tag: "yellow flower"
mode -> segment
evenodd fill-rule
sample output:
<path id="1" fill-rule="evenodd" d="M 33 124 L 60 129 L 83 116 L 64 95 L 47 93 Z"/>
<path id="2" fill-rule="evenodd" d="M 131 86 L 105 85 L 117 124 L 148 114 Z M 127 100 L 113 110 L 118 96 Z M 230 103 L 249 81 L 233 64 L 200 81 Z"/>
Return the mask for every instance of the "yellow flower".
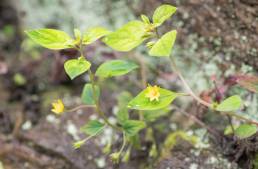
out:
<path id="1" fill-rule="evenodd" d="M 160 94 L 159 89 L 160 88 L 156 85 L 154 86 L 148 85 L 147 90 L 147 92 L 145 96 L 148 98 L 149 98 L 150 101 L 155 101 L 153 100 L 159 101 Z"/>
<path id="2" fill-rule="evenodd" d="M 52 103 L 52 107 L 54 107 L 50 110 L 56 114 L 62 114 L 64 112 L 64 108 L 65 108 L 63 103 L 62 100 L 58 99 L 58 100 Z"/>

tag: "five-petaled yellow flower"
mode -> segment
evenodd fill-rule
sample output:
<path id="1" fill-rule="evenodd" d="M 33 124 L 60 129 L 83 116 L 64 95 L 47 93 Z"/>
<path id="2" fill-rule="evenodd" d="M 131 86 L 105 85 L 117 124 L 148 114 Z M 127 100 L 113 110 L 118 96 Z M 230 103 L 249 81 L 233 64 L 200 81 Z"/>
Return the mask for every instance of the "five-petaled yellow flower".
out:
<path id="1" fill-rule="evenodd" d="M 147 90 L 147 92 L 145 96 L 148 98 L 149 98 L 150 101 L 155 101 L 153 100 L 159 101 L 160 94 L 159 90 L 160 88 L 156 85 L 154 86 L 148 85 Z"/>
<path id="2" fill-rule="evenodd" d="M 52 107 L 54 107 L 50 110 L 56 114 L 62 114 L 63 113 L 65 108 L 63 103 L 62 100 L 59 99 L 57 100 L 56 101 L 52 103 Z"/>

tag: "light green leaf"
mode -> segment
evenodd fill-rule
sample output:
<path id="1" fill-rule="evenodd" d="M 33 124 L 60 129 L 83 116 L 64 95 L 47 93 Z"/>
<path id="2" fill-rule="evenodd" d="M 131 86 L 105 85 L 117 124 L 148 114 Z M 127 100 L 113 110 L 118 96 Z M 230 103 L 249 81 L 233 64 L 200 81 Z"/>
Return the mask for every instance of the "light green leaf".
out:
<path id="1" fill-rule="evenodd" d="M 66 72 L 69 76 L 72 80 L 73 79 L 78 76 L 82 74 L 88 70 L 90 68 L 91 64 L 91 63 L 86 60 L 85 58 L 81 57 L 77 59 L 71 59 L 65 62 L 64 67 Z"/>
<path id="2" fill-rule="evenodd" d="M 149 24 L 150 24 L 150 22 L 149 18 L 145 15 L 141 15 L 141 18 L 144 23 Z"/>
<path id="3" fill-rule="evenodd" d="M 95 135 L 104 129 L 105 124 L 102 123 L 96 120 L 92 120 L 90 121 L 80 129 L 81 131 L 89 135 Z"/>
<path id="4" fill-rule="evenodd" d="M 136 135 L 139 131 L 146 127 L 146 125 L 143 121 L 133 120 L 126 120 L 128 121 L 124 122 L 123 126 L 122 126 L 125 132 L 128 136 L 132 136 Z"/>
<path id="5" fill-rule="evenodd" d="M 235 131 L 236 130 L 238 126 L 235 125 L 231 126 L 232 125 L 228 125 L 224 130 L 224 135 L 228 135 L 233 134 L 233 130 Z M 233 129 L 232 128 L 233 126 Z"/>
<path id="6" fill-rule="evenodd" d="M 61 49 L 72 48 L 73 46 L 73 40 L 69 35 L 62 31 L 53 29 L 37 29 L 33 30 L 25 31 L 26 34 L 34 41 L 40 45 L 47 48 L 52 49 Z"/>
<path id="7" fill-rule="evenodd" d="M 82 95 L 81 93 L 81 98 L 83 103 L 89 105 L 95 105 L 95 103 L 93 95 L 93 89 L 92 84 L 85 84 L 83 90 Z M 100 93 L 100 88 L 97 86 L 95 86 L 96 96 L 98 100 Z"/>
<path id="8" fill-rule="evenodd" d="M 131 94 L 128 92 L 122 92 L 118 97 L 118 107 L 119 109 L 117 113 L 117 116 L 116 116 L 119 123 L 119 124 L 123 124 L 125 121 L 129 120 L 129 117 L 127 105 L 132 98 Z"/>
<path id="9" fill-rule="evenodd" d="M 110 32 L 110 31 L 105 28 L 101 27 L 94 27 L 92 28 L 91 28 L 85 31 L 83 35 L 83 38 L 82 43 L 86 45 L 90 44 L 101 38 L 106 35 L 112 32 Z"/>
<path id="10" fill-rule="evenodd" d="M 241 139 L 247 138 L 253 135 L 257 132 L 257 127 L 254 125 L 247 124 L 243 124 L 239 126 L 235 131 L 236 136 L 240 138 Z"/>
<path id="11" fill-rule="evenodd" d="M 157 24 L 157 26 L 161 25 L 165 21 L 168 19 L 176 12 L 177 8 L 173 6 L 169 5 L 163 5 L 159 7 L 155 10 L 155 11 L 153 15 L 153 23 L 156 24 Z"/>
<path id="12" fill-rule="evenodd" d="M 146 32 L 145 27 L 145 23 L 144 23 L 140 21 L 132 21 L 126 24 L 116 31 L 107 35 L 103 40 L 104 42 L 105 43 L 112 48 L 118 51 L 129 51 L 134 48 L 141 44 L 145 39 L 144 36 Z"/>
<path id="13" fill-rule="evenodd" d="M 171 31 L 163 35 L 152 47 L 149 52 L 149 55 L 154 56 L 158 56 L 162 57 L 163 56 L 167 56 L 167 58 L 170 54 L 173 46 L 176 39 L 177 32 L 178 31 L 174 30 L 172 31 Z"/>
<path id="14" fill-rule="evenodd" d="M 241 108 L 242 104 L 242 100 L 241 99 L 238 95 L 233 95 L 235 96 L 232 96 L 226 99 L 216 107 L 216 110 L 219 111 L 226 112 L 231 111 L 235 111 Z"/>
<path id="15" fill-rule="evenodd" d="M 135 63 L 123 60 L 114 60 L 106 62 L 99 66 L 99 67 L 96 72 L 96 76 L 102 77 L 105 78 L 115 76 L 120 76 L 126 74 L 131 71 L 139 67 L 135 64 Z"/>
<path id="16" fill-rule="evenodd" d="M 181 95 L 180 93 L 176 93 L 162 88 L 159 89 L 160 94 L 159 101 L 153 100 L 155 101 L 150 101 L 149 98 L 146 97 L 147 91 L 148 93 L 148 89 L 143 90 L 142 92 L 137 95 L 134 99 L 129 102 L 128 107 L 132 109 L 143 110 L 156 110 L 164 108 L 168 106 L 176 97 Z"/>

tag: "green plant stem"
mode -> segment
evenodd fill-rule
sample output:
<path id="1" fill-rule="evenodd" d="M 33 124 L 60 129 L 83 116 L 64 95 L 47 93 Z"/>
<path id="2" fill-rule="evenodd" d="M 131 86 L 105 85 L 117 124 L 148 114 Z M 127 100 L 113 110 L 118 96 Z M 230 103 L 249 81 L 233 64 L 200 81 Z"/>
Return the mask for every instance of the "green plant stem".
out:
<path id="1" fill-rule="evenodd" d="M 118 127 L 119 126 L 114 125 L 108 121 L 108 119 L 102 111 L 101 112 L 100 104 L 97 97 L 96 92 L 97 94 L 96 90 L 95 77 L 91 70 L 89 68 L 90 79 L 91 85 L 92 83 L 93 96 L 96 106 L 96 110 L 100 117 L 102 117 L 105 123 L 114 129 L 118 131 L 122 131 L 122 128 Z"/>
<path id="2" fill-rule="evenodd" d="M 66 112 L 72 112 L 85 108 L 94 108 L 97 106 L 93 105 L 80 105 L 76 107 L 71 109 L 66 110 Z"/>
<path id="3" fill-rule="evenodd" d="M 93 97 L 94 101 L 96 105 L 95 107 L 97 112 L 102 119 L 103 117 L 104 122 L 109 126 L 114 129 L 121 132 L 122 130 L 123 132 L 123 129 L 115 125 L 114 125 L 108 121 L 108 119 L 105 115 L 101 110 L 99 101 L 96 94 L 97 93 L 96 89 L 95 76 L 93 72 L 92 72 L 90 68 L 89 71 L 90 81 L 92 85 Z M 81 57 L 84 57 L 82 45 L 82 43 L 80 43 L 80 45 L 79 49 L 78 49 L 81 55 Z"/>
<path id="4" fill-rule="evenodd" d="M 173 58 L 171 56 L 170 58 L 171 66 L 173 70 L 178 76 L 182 82 L 188 92 L 195 100 L 201 104 L 202 104 L 208 107 L 212 108 L 212 104 L 207 102 L 203 100 L 194 93 L 186 81 L 177 67 L 177 66 Z"/>
<path id="5" fill-rule="evenodd" d="M 126 136 L 124 131 L 123 134 L 123 143 L 121 148 L 118 153 L 121 154 L 123 150 L 126 145 Z"/>
<path id="6" fill-rule="evenodd" d="M 251 124 L 254 124 L 258 126 L 258 122 L 248 119 L 240 115 L 238 115 L 233 112 L 221 112 L 222 114 L 231 116 L 236 118 L 247 122 Z"/>

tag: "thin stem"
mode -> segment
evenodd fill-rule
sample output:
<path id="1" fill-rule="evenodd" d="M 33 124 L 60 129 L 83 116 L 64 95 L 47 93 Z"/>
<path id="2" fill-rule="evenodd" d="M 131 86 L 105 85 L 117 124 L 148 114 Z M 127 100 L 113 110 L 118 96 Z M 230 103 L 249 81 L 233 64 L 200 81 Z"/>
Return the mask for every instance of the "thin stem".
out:
<path id="1" fill-rule="evenodd" d="M 245 121 L 249 123 L 254 124 L 258 126 L 258 122 L 251 120 L 240 115 L 238 115 L 233 112 L 220 112 L 223 114 L 231 116 L 241 120 Z"/>
<path id="2" fill-rule="evenodd" d="M 114 129 L 118 131 L 123 131 L 122 128 L 118 127 L 119 126 L 114 125 L 108 121 L 108 119 L 105 115 L 101 110 L 99 101 L 96 94 L 97 92 L 96 90 L 95 77 L 94 73 L 89 68 L 90 81 L 92 85 L 93 97 L 94 101 L 96 105 L 95 107 L 97 112 L 98 113 L 100 117 L 102 117 L 105 123 Z M 81 55 L 81 57 L 84 57 L 82 45 L 82 43 L 80 43 L 80 45 L 79 49 L 78 49 Z"/>
<path id="3" fill-rule="evenodd" d="M 124 131 L 123 133 L 123 143 L 121 149 L 119 150 L 119 154 L 121 154 L 123 150 L 126 145 L 126 136 Z"/>
<path id="4" fill-rule="evenodd" d="M 173 58 L 171 57 L 170 56 L 170 60 L 173 71 L 177 74 L 180 79 L 188 92 L 195 100 L 204 105 L 208 107 L 212 107 L 212 104 L 205 101 L 196 95 L 192 90 L 186 81 L 177 67 L 177 66 Z"/>
<path id="5" fill-rule="evenodd" d="M 76 107 L 71 109 L 66 110 L 66 112 L 72 112 L 85 108 L 93 108 L 97 106 L 94 105 L 80 105 Z"/>
<path id="6" fill-rule="evenodd" d="M 90 81 L 92 85 L 93 95 L 94 101 L 96 105 L 96 110 L 100 117 L 102 117 L 106 124 L 118 131 L 122 131 L 123 130 L 119 127 L 115 125 L 114 125 L 108 121 L 108 119 L 105 115 L 101 110 L 100 108 L 100 104 L 96 94 L 97 93 L 96 88 L 95 80 L 94 75 L 90 69 L 89 68 L 90 80 Z"/>

